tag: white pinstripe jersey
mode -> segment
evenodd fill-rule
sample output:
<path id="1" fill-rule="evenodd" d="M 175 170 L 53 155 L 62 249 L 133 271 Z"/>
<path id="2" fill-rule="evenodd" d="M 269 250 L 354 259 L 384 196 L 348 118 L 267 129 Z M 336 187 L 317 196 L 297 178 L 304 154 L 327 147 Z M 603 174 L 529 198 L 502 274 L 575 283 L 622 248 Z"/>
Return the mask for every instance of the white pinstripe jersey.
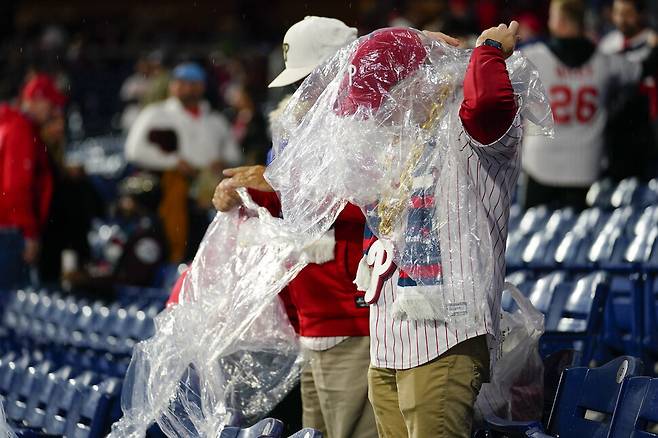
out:
<path id="1" fill-rule="evenodd" d="M 490 235 L 494 257 L 493 266 L 493 281 L 489 290 L 469 290 L 463 292 L 474 294 L 475 299 L 486 301 L 483 318 L 475 318 L 470 330 L 464 327 L 433 321 L 397 321 L 392 318 L 391 305 L 396 296 L 398 272 L 386 282 L 378 301 L 370 308 L 371 364 L 376 367 L 396 369 L 407 369 L 419 366 L 436 358 L 457 344 L 475 336 L 487 334 L 497 337 L 500 314 L 500 302 L 505 276 L 505 251 L 510 203 L 520 170 L 520 141 L 522 134 L 521 120 L 518 114 L 512 125 L 503 137 L 490 145 L 481 145 L 471 138 L 463 128 L 457 140 L 459 144 L 453 153 L 464 154 L 464 168 L 450 167 L 447 181 L 454 180 L 457 186 L 463 186 L 468 178 L 476 189 L 467 196 L 477 199 L 449 199 L 459 196 L 459 191 L 446 187 L 439 187 L 439 199 L 473 206 L 484 209 L 485 215 L 476 215 L 483 218 L 477 227 Z M 458 218 L 446 218 L 447 238 L 441 242 L 442 248 L 449 247 L 448 251 L 455 251 L 461 242 L 451 242 L 449 236 L 459 236 L 467 233 L 472 221 L 478 218 Z M 446 273 L 454 269 L 468 270 L 471 263 L 470 254 L 460 254 L 461 262 L 444 262 L 443 268 Z"/>

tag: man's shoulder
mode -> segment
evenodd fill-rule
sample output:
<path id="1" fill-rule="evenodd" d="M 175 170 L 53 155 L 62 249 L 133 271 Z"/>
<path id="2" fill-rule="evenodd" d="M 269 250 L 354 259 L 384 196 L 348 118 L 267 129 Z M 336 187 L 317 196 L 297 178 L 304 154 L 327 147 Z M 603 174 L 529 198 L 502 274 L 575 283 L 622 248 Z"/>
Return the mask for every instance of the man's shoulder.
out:
<path id="1" fill-rule="evenodd" d="M 623 46 L 623 35 L 617 30 L 613 30 L 604 35 L 601 39 L 598 45 L 598 49 L 601 53 L 608 54 L 613 54 L 618 53 L 622 50 Z"/>
<path id="2" fill-rule="evenodd" d="M 15 133 L 19 133 L 23 131 L 30 135 L 34 129 L 33 125 L 30 121 L 27 116 L 17 109 L 7 104 L 2 104 L 0 107 L 0 126 L 5 133 L 5 135 L 10 132 Z"/>
<path id="3" fill-rule="evenodd" d="M 537 41 L 524 46 L 521 49 L 521 51 L 526 57 L 531 58 L 538 56 L 541 56 L 546 54 L 551 53 L 547 45 L 544 41 Z"/>

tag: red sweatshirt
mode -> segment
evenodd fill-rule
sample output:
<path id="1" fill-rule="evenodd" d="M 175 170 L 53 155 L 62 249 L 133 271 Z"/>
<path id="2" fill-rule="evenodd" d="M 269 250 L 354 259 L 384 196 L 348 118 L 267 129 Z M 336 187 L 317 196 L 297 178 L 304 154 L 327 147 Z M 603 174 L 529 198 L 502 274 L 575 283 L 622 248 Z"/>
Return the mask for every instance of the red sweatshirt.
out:
<path id="1" fill-rule="evenodd" d="M 53 190 L 53 182 L 48 158 L 45 146 L 41 141 L 36 127 L 24 114 L 9 106 L 4 105 L 0 107 L 0 227 L 15 227 L 20 229 L 26 238 L 38 238 L 42 228 L 46 221 Z"/>
<path id="2" fill-rule="evenodd" d="M 300 335 L 311 337 L 350 336 L 368 336 L 369 332 L 368 326 L 369 310 L 363 299 L 364 293 L 357 291 L 353 281 L 356 276 L 357 267 L 362 255 L 361 247 L 365 218 L 358 207 L 348 204 L 340 214 L 333 225 L 336 240 L 334 260 L 321 265 L 311 264 L 305 267 L 289 285 L 282 298 L 292 321 L 295 319 L 294 310 L 298 320 Z M 256 203 L 267 208 L 274 215 L 280 215 L 280 204 L 276 194 L 249 190 L 250 194 Z"/>

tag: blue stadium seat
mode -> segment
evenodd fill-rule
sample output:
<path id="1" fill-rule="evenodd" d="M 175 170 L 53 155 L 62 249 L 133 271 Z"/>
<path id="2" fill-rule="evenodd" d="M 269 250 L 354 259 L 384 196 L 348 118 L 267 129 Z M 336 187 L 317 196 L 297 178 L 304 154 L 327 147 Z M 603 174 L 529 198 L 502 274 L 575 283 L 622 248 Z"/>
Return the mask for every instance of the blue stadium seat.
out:
<path id="1" fill-rule="evenodd" d="M 564 236 L 555 249 L 554 260 L 561 268 L 581 270 L 592 268 L 592 264 L 588 258 L 589 252 L 595 237 L 600 231 L 609 218 L 610 214 L 598 208 L 591 208 L 581 212 L 570 231 L 567 231 Z"/>
<path id="2" fill-rule="evenodd" d="M 549 421 L 548 428 L 549 432 L 564 437 L 589 437 L 594 438 L 607 436 L 610 425 L 610 420 L 615 408 L 622 384 L 626 377 L 636 376 L 642 373 L 643 367 L 641 361 L 632 357 L 622 356 L 599 368 L 590 369 L 586 368 L 574 368 L 566 370 L 563 376 Z"/>
<path id="3" fill-rule="evenodd" d="M 314 429 L 310 428 L 306 428 L 297 432 L 289 437 L 290 438 L 321 438 L 323 437 L 322 433 Z"/>
<path id="4" fill-rule="evenodd" d="M 575 221 L 574 209 L 568 208 L 561 210 L 556 210 L 550 216 L 545 226 L 534 233 L 527 242 L 525 247 L 522 252 L 521 259 L 525 266 L 532 269 L 553 268 L 555 253 L 564 236 L 573 225 Z"/>
<path id="5" fill-rule="evenodd" d="M 0 397 L 6 398 L 14 386 L 21 383 L 26 370 L 30 364 L 28 356 L 23 356 L 16 359 L 0 363 Z"/>
<path id="6" fill-rule="evenodd" d="M 656 273 L 652 271 L 645 276 L 642 307 L 643 309 L 643 331 L 642 344 L 647 354 L 655 360 L 658 356 L 658 283 Z"/>
<path id="7" fill-rule="evenodd" d="M 643 295 L 644 291 L 641 276 L 637 274 L 618 274 L 611 277 L 609 296 L 604 317 L 604 342 L 611 351 L 613 357 L 617 354 L 627 354 L 643 358 L 642 334 L 643 330 Z"/>
<path id="8" fill-rule="evenodd" d="M 267 418 L 248 428 L 242 429 L 238 427 L 225 427 L 220 433 L 218 438 L 276 438 L 280 437 L 284 429 L 284 425 L 280 420 L 269 418 Z"/>
<path id="9" fill-rule="evenodd" d="M 53 365 L 50 361 L 44 361 L 35 366 L 31 366 L 26 369 L 21 379 L 16 379 L 12 389 L 6 398 L 4 406 L 7 418 L 15 422 L 21 422 L 25 415 L 29 398 L 40 391 L 41 387 Z"/>
<path id="10" fill-rule="evenodd" d="M 602 272 L 597 272 L 580 278 L 575 281 L 568 281 L 558 284 L 555 289 L 553 301 L 546 317 L 546 331 L 540 341 L 540 354 L 544 357 L 561 350 L 572 349 L 580 353 L 580 364 L 587 365 L 595 357 L 595 353 L 602 345 L 603 318 L 609 290 L 606 275 Z"/>
<path id="11" fill-rule="evenodd" d="M 566 277 L 565 273 L 561 271 L 557 271 L 544 276 L 537 280 L 529 292 L 528 297 L 536 309 L 548 316 L 553 304 L 555 296 L 554 293 L 559 284 L 565 281 Z"/>
<path id="12" fill-rule="evenodd" d="M 610 198 L 610 203 L 613 208 L 618 208 L 626 206 L 634 206 L 638 205 L 642 193 L 641 188 L 642 186 L 637 178 L 628 178 L 619 182 L 612 194 Z"/>
<path id="13" fill-rule="evenodd" d="M 632 266 L 625 258 L 628 248 L 634 237 L 634 226 L 641 214 L 630 207 L 623 207 L 613 211 L 610 217 L 601 231 L 596 237 L 588 253 L 588 260 L 597 266 L 609 270 L 613 270 L 630 271 Z"/>
<path id="14" fill-rule="evenodd" d="M 512 437 L 542 437 L 553 436 L 563 438 L 603 438 L 608 436 L 612 415 L 615 409 L 623 384 L 627 378 L 639 375 L 643 370 L 642 362 L 637 358 L 622 356 L 598 368 L 577 367 L 568 369 L 563 373 L 545 433 L 540 422 L 512 422 L 494 418 L 487 418 L 486 423 L 488 429 L 498 431 Z"/>
<path id="15" fill-rule="evenodd" d="M 55 435 L 65 435 L 72 422 L 77 422 L 84 397 L 84 390 L 85 384 L 69 378 L 69 380 L 57 382 L 53 392 L 53 396 L 46 410 L 46 417 L 43 426 L 44 432 Z"/>
<path id="16" fill-rule="evenodd" d="M 645 438 L 658 436 L 658 434 L 649 432 L 647 426 L 658 423 L 658 380 L 647 377 L 633 377 L 626 380 L 623 385 L 619 399 L 614 413 L 611 422 L 610 438 Z"/>
<path id="17" fill-rule="evenodd" d="M 529 209 L 525 212 L 520 220 L 517 229 L 510 228 L 510 232 L 508 237 L 506 254 L 506 258 L 508 269 L 515 270 L 522 268 L 523 266 L 522 254 L 531 235 L 539 230 L 544 228 L 549 216 L 549 210 L 544 206 L 537 206 Z"/>
<path id="18" fill-rule="evenodd" d="M 40 390 L 36 393 L 31 394 L 28 400 L 23 421 L 24 426 L 41 429 L 44 426 L 47 415 L 47 411 L 55 395 L 55 388 L 61 382 L 69 378 L 73 370 L 69 367 L 65 367 L 48 374 L 40 386 Z"/>
<path id="19" fill-rule="evenodd" d="M 118 396 L 120 388 L 120 381 L 116 379 L 108 379 L 99 384 L 86 389 L 84 394 L 80 400 L 80 406 L 77 413 L 76 418 L 70 418 L 66 427 L 66 436 L 72 438 L 82 438 L 101 437 L 110 424 L 110 411 L 113 402 Z"/>
<path id="20" fill-rule="evenodd" d="M 611 204 L 610 199 L 615 188 L 615 186 L 611 179 L 605 179 L 596 182 L 591 186 L 586 196 L 587 204 L 592 207 L 596 207 L 606 209 L 611 209 Z"/>

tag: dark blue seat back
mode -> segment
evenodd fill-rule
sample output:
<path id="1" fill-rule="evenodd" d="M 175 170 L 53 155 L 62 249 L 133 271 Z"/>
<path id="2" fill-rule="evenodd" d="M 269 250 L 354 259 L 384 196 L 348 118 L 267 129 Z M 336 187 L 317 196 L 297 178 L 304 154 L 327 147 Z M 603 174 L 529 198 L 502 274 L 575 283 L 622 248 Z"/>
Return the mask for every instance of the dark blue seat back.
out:
<path id="1" fill-rule="evenodd" d="M 626 377 L 635 376 L 641 373 L 643 368 L 641 361 L 630 356 L 622 356 L 601 367 L 590 369 L 583 367 L 567 369 L 562 376 L 549 421 L 548 430 L 553 435 L 569 438 L 574 437 L 602 438 L 607 437 L 611 420 L 623 382 Z"/>
<path id="2" fill-rule="evenodd" d="M 610 438 L 655 437 L 658 435 L 645 431 L 648 423 L 656 423 L 658 420 L 657 409 L 658 411 L 658 381 L 647 377 L 633 377 L 625 380 L 615 412 L 613 416 L 610 434 Z"/>

